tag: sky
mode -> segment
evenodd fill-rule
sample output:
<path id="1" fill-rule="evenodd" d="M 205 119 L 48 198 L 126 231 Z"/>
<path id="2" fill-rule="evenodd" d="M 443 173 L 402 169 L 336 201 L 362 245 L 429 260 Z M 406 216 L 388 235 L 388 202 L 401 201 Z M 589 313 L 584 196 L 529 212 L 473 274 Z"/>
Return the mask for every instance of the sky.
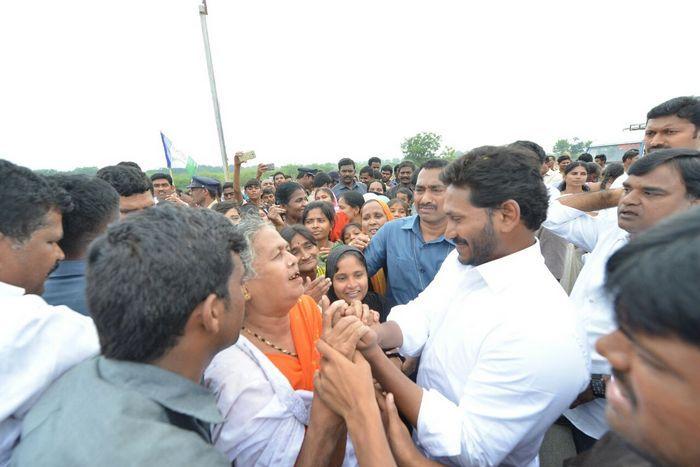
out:
<path id="1" fill-rule="evenodd" d="M 423 130 L 441 134 L 445 144 L 462 151 L 485 144 L 504 144 L 521 138 L 536 141 L 549 150 L 557 139 L 577 137 L 602 143 L 641 140 L 641 132 L 622 132 L 627 125 L 644 122 L 646 112 L 655 105 L 678 95 L 700 94 L 696 48 L 700 1 L 505 1 L 476 2 L 437 0 L 257 1 L 209 0 L 208 24 L 227 151 L 255 150 L 260 163 L 333 162 L 346 155 L 363 162 L 371 156 L 399 159 L 401 140 Z M 204 53 L 197 0 L 122 0 L 118 1 L 2 0 L 0 10 L 0 157 L 31 168 L 66 170 L 84 166 L 103 166 L 131 159 L 147 170 L 164 167 L 160 130 L 200 164 L 217 165 L 221 160 Z"/>

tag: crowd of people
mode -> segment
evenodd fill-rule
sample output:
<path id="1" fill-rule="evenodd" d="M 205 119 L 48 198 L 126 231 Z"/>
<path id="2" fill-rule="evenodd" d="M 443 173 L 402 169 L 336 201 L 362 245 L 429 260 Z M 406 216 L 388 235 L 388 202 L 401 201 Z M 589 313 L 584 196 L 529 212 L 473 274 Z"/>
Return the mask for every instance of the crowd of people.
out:
<path id="1" fill-rule="evenodd" d="M 255 177 L 241 184 L 242 152 L 235 155 L 232 183 L 196 175 L 180 190 L 167 172 L 147 176 L 134 161 L 103 167 L 94 175 L 40 175 L 6 160 L 0 163 L 0 466 L 157 465 L 366 466 L 485 465 L 537 466 L 545 434 L 555 426 L 567 428 L 576 450 L 565 465 L 605 466 L 698 465 L 700 459 L 700 176 L 700 97 L 677 97 L 648 111 L 642 152 L 630 149 L 618 163 L 600 154 L 550 156 L 531 140 L 476 148 L 453 161 L 431 159 L 419 166 L 408 160 L 392 167 L 373 156 L 362 168 L 345 156 L 330 173 L 302 167 L 293 177 L 260 163 Z"/>

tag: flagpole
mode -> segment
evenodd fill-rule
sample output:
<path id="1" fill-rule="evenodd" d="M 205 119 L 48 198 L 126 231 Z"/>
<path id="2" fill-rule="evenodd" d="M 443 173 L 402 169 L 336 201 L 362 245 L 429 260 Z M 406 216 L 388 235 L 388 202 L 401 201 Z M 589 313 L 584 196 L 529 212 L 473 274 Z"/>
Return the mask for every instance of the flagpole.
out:
<path id="1" fill-rule="evenodd" d="M 225 181 L 229 181 L 230 177 L 224 138 L 217 92 L 212 61 L 207 23 L 206 17 L 208 16 L 208 12 L 206 0 L 202 0 L 202 4 L 199 5 L 199 11 L 207 65 L 214 110 L 215 118 L 217 126 L 218 136 Z"/>

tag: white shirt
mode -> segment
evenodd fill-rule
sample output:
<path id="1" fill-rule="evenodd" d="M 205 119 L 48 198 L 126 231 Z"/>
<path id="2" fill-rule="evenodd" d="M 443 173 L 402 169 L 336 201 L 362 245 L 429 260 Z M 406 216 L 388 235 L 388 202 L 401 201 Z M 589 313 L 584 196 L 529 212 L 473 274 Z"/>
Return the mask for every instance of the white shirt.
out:
<path id="1" fill-rule="evenodd" d="M 599 338 L 616 330 L 613 314 L 613 306 L 604 289 L 605 267 L 608 260 L 614 253 L 628 242 L 629 234 L 618 226 L 616 216 L 603 216 L 591 217 L 584 212 L 561 204 L 554 200 L 550 205 L 547 218 L 542 226 L 589 252 L 583 267 L 571 292 L 570 299 L 583 320 L 587 335 L 588 346 L 592 361 L 592 374 L 610 374 L 610 364 L 595 349 L 595 343 Z M 588 435 L 598 439 L 609 429 L 604 415 L 605 399 L 596 399 L 573 410 L 566 411 L 565 415 L 576 427 Z"/>
<path id="2" fill-rule="evenodd" d="M 424 389 L 414 438 L 428 456 L 446 464 L 538 466 L 538 451 L 545 432 L 586 386 L 589 378 L 589 363 L 583 330 L 563 290 L 545 266 L 539 245 L 535 244 L 523 250 L 477 267 L 461 265 L 456 250 L 447 257 L 434 280 L 414 301 L 393 308 L 388 318 L 399 325 L 403 334 L 402 355 L 422 357 L 416 382 Z"/>
<path id="3" fill-rule="evenodd" d="M 560 171 L 551 169 L 543 176 L 543 181 L 546 186 L 552 186 L 556 187 L 563 181 L 563 177 Z"/>
<path id="4" fill-rule="evenodd" d="M 309 420 L 313 393 L 305 390 L 294 390 L 287 379 L 267 357 L 244 336 L 240 336 L 237 343 L 217 354 L 204 373 L 204 384 L 214 392 L 218 407 L 225 419 L 224 423 L 213 428 L 212 437 L 216 448 L 223 452 L 236 466 L 294 466 L 302 445 Z M 348 440 L 344 465 L 348 466 L 357 465 L 352 446 Z"/>
<path id="5" fill-rule="evenodd" d="M 13 449 L 19 441 L 22 422 L 26 414 L 52 382 L 77 363 L 95 355 L 99 352 L 98 336 L 92 319 L 62 306 L 50 306 L 38 295 L 25 295 L 24 289 L 0 282 L 0 466 L 7 466 Z"/>
<path id="6" fill-rule="evenodd" d="M 609 189 L 612 189 L 623 188 L 623 183 L 627 180 L 629 176 L 626 171 L 622 174 L 622 175 L 615 179 L 611 185 L 610 185 Z"/>

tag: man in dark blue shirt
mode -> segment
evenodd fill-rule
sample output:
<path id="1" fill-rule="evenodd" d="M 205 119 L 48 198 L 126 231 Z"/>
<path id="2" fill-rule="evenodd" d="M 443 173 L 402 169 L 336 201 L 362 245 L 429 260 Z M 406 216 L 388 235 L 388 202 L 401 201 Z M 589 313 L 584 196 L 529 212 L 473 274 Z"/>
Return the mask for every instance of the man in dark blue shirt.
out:
<path id="1" fill-rule="evenodd" d="M 390 306 L 405 304 L 417 297 L 433 279 L 447 255 L 454 249 L 454 245 L 444 238 L 447 221 L 443 206 L 446 186 L 439 180 L 439 174 L 448 162 L 443 160 L 433 159 L 425 163 L 420 169 L 415 190 L 415 199 L 416 215 L 392 221 L 385 224 L 370 241 L 367 236 L 361 236 L 354 240 L 352 245 L 364 250 L 369 276 L 373 275 L 383 267 L 387 278 L 387 300 Z"/>
<path id="2" fill-rule="evenodd" d="M 340 182 L 333 187 L 332 190 L 337 199 L 344 191 L 356 191 L 364 195 L 367 191 L 367 187 L 362 183 L 358 183 L 355 179 L 356 170 L 354 160 L 347 158 L 343 158 L 338 162 L 338 166 L 340 178 Z"/>
<path id="3" fill-rule="evenodd" d="M 58 175 L 50 177 L 51 181 L 66 190 L 72 199 L 74 207 L 72 211 L 64 214 L 62 221 L 63 237 L 58 244 L 64 252 L 65 258 L 50 275 L 46 281 L 43 296 L 44 300 L 51 305 L 64 305 L 84 315 L 89 315 L 85 297 L 85 257 L 88 247 L 93 240 L 105 231 L 108 225 L 119 219 L 119 195 L 111 185 L 102 179 L 85 175 Z"/>

